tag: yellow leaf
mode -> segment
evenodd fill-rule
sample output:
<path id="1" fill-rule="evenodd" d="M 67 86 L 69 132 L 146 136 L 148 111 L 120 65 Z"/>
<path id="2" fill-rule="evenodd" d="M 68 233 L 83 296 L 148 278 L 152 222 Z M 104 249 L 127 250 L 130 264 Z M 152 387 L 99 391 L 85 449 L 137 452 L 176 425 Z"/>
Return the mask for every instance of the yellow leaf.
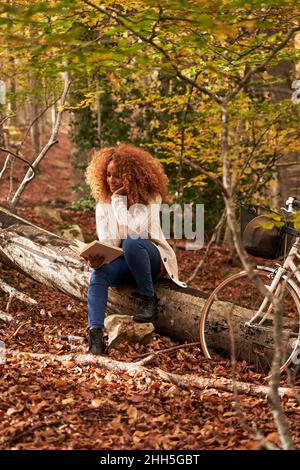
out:
<path id="1" fill-rule="evenodd" d="M 223 417 L 229 417 L 236 416 L 236 413 L 231 411 L 223 413 Z"/>
<path id="2" fill-rule="evenodd" d="M 70 404 L 74 402 L 73 398 L 71 397 L 68 398 L 61 401 L 63 402 L 60 402 L 64 405 Z"/>
<path id="3" fill-rule="evenodd" d="M 26 421 L 19 421 L 15 423 L 14 422 L 14 427 L 17 428 L 23 427 L 27 424 Z"/>
<path id="4" fill-rule="evenodd" d="M 133 407 L 134 406 L 129 406 L 128 410 L 127 408 L 127 413 L 129 417 L 129 418 L 134 419 L 136 419 L 137 418 L 138 412 L 137 408 Z"/>
<path id="5" fill-rule="evenodd" d="M 93 399 L 91 403 L 92 405 L 92 407 L 97 408 L 98 408 L 103 404 L 103 400 L 101 399 Z"/>
<path id="6" fill-rule="evenodd" d="M 163 414 L 159 416 L 154 419 L 155 422 L 166 422 L 167 418 L 166 420 L 166 415 Z"/>

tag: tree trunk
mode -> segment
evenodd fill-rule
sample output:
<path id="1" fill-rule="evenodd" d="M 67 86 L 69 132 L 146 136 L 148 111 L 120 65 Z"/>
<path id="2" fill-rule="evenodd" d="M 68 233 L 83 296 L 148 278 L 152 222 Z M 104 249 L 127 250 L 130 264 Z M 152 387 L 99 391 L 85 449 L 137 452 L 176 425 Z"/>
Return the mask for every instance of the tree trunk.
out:
<path id="1" fill-rule="evenodd" d="M 5 116 L 1 108 L 2 108 L 1 103 L 0 104 L 0 145 L 1 147 L 5 147 L 6 145 L 5 133 L 3 127 L 3 123 Z M 3 153 L 1 150 L 0 153 L 0 157 L 1 157 Z M 2 158 L 0 161 L 2 162 Z"/>
<path id="2" fill-rule="evenodd" d="M 38 155 L 40 151 L 41 147 L 40 136 L 40 125 L 39 120 L 38 118 L 35 122 L 34 119 L 38 116 L 40 111 L 36 96 L 33 96 L 31 100 L 30 109 L 30 122 L 34 121 L 33 126 L 32 124 L 30 132 L 31 134 L 31 140 L 35 155 Z M 31 77 L 30 82 L 30 86 L 32 90 L 36 90 L 38 86 L 37 81 L 35 77 Z"/>
<path id="3" fill-rule="evenodd" d="M 5 209 L 0 208 L 0 261 L 1 261 L 13 267 L 25 275 L 50 287 L 57 289 L 78 299 L 84 299 L 86 294 L 89 271 L 88 265 L 69 248 L 69 242 L 48 231 L 44 230 L 17 216 Z"/>
<path id="4" fill-rule="evenodd" d="M 0 261 L 13 267 L 27 276 L 48 286 L 52 287 L 80 300 L 86 300 L 88 283 L 90 272 L 88 264 L 71 250 L 67 241 L 50 232 L 36 226 L 3 208 L 0 208 Z M 190 342 L 199 340 L 199 318 L 207 295 L 195 289 L 190 288 L 182 289 L 168 279 L 161 279 L 154 284 L 159 300 L 159 313 L 157 323 L 157 329 L 162 334 L 182 342 L 186 341 Z M 132 315 L 140 300 L 130 294 L 137 289 L 135 285 L 128 285 L 123 287 L 109 289 L 108 314 L 121 314 Z M 240 359 L 251 360 L 253 338 L 242 333 L 241 338 L 236 338 L 238 348 L 240 342 Z M 220 308 L 216 316 L 212 320 L 211 331 L 215 331 L 214 324 L 220 322 L 220 316 L 225 309 Z M 218 333 L 212 333 L 211 342 L 222 343 L 222 335 L 214 336 Z M 228 348 L 228 340 L 224 337 L 224 349 Z M 243 318 L 243 309 L 241 309 L 241 321 Z M 272 338 L 263 339 L 267 341 Z"/>
<path id="5" fill-rule="evenodd" d="M 290 196 L 300 197 L 300 176 L 299 153 L 298 151 L 294 151 L 280 156 L 282 157 L 276 162 L 278 178 L 278 193 L 279 207 L 284 206 L 287 199 Z M 268 68 L 268 72 L 277 79 L 276 86 L 270 88 L 271 101 L 278 102 L 291 97 L 292 90 L 291 86 L 292 80 L 300 77 L 299 68 L 295 70 L 292 62 L 283 60 L 275 66 Z M 292 131 L 287 136 L 287 143 L 293 139 L 297 140 L 298 138 L 297 131 Z M 295 47 L 299 49 L 300 45 L 300 36 L 297 43 L 295 43 Z"/>

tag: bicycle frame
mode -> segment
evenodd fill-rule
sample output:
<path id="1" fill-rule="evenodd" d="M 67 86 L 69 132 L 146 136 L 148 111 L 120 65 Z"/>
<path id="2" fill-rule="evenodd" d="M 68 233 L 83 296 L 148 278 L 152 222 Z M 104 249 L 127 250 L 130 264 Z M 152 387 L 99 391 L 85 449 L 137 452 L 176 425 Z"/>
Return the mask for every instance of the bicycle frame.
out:
<path id="1" fill-rule="evenodd" d="M 269 269 L 264 266 L 258 266 L 258 268 L 268 271 L 275 274 L 274 278 L 270 286 L 266 286 L 270 292 L 276 295 L 276 291 L 280 281 L 280 279 L 285 278 L 287 281 L 296 292 L 300 299 L 300 289 L 295 282 L 291 282 L 287 273 L 293 273 L 300 285 L 300 272 L 293 260 L 297 257 L 300 261 L 300 238 L 296 238 L 285 260 L 283 265 L 275 269 Z M 260 307 L 253 317 L 246 324 L 250 327 L 256 319 L 261 316 L 269 300 L 267 297 L 265 297 Z M 271 302 L 268 309 L 265 313 L 260 320 L 258 324 L 261 325 L 265 321 L 269 314 L 272 308 Z"/>

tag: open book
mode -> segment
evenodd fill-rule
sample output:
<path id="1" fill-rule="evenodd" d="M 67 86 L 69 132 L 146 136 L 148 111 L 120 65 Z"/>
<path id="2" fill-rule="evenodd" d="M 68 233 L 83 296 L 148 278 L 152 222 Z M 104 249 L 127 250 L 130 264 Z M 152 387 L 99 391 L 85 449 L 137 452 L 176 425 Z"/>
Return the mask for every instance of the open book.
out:
<path id="1" fill-rule="evenodd" d="M 85 243 L 79 240 L 75 239 L 74 242 L 77 246 L 70 245 L 70 248 L 82 257 L 87 258 L 95 256 L 104 256 L 104 263 L 109 263 L 124 253 L 123 249 L 100 241 L 96 240 L 90 243 Z"/>

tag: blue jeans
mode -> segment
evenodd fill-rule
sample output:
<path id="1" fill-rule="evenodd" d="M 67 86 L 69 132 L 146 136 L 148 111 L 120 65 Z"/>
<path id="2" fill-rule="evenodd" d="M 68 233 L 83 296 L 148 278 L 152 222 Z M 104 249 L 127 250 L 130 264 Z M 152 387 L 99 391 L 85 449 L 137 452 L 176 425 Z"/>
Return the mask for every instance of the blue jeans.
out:
<path id="1" fill-rule="evenodd" d="M 156 246 L 147 239 L 138 238 L 134 239 L 129 237 L 123 241 L 122 247 L 124 251 L 124 255 L 120 256 L 111 262 L 93 270 L 91 276 L 88 291 L 88 328 L 99 327 L 103 326 L 108 297 L 108 287 L 116 287 L 132 283 L 137 285 L 138 292 L 146 297 L 152 297 L 154 293 L 153 281 L 158 277 L 160 270 L 160 254 Z"/>

